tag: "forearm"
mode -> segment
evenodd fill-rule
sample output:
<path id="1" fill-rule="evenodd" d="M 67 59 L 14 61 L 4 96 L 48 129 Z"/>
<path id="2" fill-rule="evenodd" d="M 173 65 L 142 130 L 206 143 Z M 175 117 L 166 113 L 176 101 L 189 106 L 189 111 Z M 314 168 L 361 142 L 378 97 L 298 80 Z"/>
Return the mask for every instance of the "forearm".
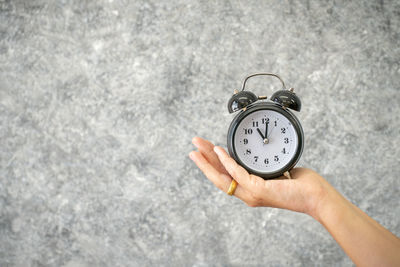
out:
<path id="1" fill-rule="evenodd" d="M 400 239 L 387 230 L 343 197 L 334 189 L 330 187 L 324 199 L 319 207 L 315 217 L 330 233 L 357 266 L 400 266 Z"/>

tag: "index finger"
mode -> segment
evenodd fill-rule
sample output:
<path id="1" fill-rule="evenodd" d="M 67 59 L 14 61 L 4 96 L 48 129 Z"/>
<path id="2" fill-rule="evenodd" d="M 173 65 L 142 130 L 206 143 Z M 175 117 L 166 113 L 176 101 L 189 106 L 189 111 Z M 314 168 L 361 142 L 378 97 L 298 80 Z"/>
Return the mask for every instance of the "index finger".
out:
<path id="1" fill-rule="evenodd" d="M 212 143 L 207 140 L 203 139 L 199 137 L 193 137 L 192 142 L 205 157 L 210 163 L 212 165 L 221 173 L 223 173 L 228 174 L 228 173 L 223 166 L 219 160 L 217 154 L 213 151 L 214 146 Z"/>
<path id="2" fill-rule="evenodd" d="M 226 193 L 232 181 L 232 178 L 228 176 L 228 174 L 223 173 L 219 173 L 207 160 L 201 153 L 196 151 L 192 151 L 189 156 L 195 163 L 210 181 L 214 183 L 218 188 Z M 235 196 L 244 201 L 249 201 L 250 196 L 244 190 L 240 185 L 239 185 L 234 193 Z"/>

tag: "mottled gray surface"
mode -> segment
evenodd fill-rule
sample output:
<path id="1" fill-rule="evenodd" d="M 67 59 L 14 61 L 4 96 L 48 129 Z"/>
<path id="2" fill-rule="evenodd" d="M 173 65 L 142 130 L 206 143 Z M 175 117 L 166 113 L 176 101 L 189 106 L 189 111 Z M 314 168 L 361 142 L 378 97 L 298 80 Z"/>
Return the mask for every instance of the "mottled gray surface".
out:
<path id="1" fill-rule="evenodd" d="M 187 156 L 192 149 L 191 138 L 197 134 L 225 146 L 227 127 L 233 117 L 227 113 L 226 102 L 247 74 L 260 71 L 279 73 L 290 86 L 295 87 L 303 102 L 303 110 L 297 114 L 303 125 L 306 138 L 305 150 L 300 164 L 317 170 L 349 199 L 394 233 L 400 236 L 399 207 L 400 49 L 400 6 L 398 1 L 226 1 L 197 3 L 192 1 L 8 1 L 0 0 L 0 266 L 208 266 L 212 265 L 249 266 L 348 266 L 353 264 L 323 227 L 306 215 L 269 208 L 253 209 L 219 191 L 204 177 Z M 261 78 L 248 84 L 258 94 L 269 94 L 280 84 Z"/>

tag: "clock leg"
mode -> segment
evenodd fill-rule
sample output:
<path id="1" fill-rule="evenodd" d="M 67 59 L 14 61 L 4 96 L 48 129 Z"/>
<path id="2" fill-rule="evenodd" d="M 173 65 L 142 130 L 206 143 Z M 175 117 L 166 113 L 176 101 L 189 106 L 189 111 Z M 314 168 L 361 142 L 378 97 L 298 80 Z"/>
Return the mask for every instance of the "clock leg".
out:
<path id="1" fill-rule="evenodd" d="M 292 178 L 289 171 L 286 171 L 283 175 L 289 179 L 293 179 Z"/>

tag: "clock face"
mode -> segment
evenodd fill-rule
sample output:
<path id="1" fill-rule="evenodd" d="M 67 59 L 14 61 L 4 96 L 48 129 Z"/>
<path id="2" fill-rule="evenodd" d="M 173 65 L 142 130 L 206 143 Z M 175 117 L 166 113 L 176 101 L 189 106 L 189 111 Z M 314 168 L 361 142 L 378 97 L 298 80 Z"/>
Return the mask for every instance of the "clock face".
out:
<path id="1" fill-rule="evenodd" d="M 266 174 L 278 172 L 287 166 L 296 155 L 299 144 L 299 137 L 294 126 L 287 117 L 277 111 L 264 109 L 255 111 L 250 113 L 239 122 L 233 137 L 233 144 L 236 155 L 243 165 L 256 172 Z"/>

